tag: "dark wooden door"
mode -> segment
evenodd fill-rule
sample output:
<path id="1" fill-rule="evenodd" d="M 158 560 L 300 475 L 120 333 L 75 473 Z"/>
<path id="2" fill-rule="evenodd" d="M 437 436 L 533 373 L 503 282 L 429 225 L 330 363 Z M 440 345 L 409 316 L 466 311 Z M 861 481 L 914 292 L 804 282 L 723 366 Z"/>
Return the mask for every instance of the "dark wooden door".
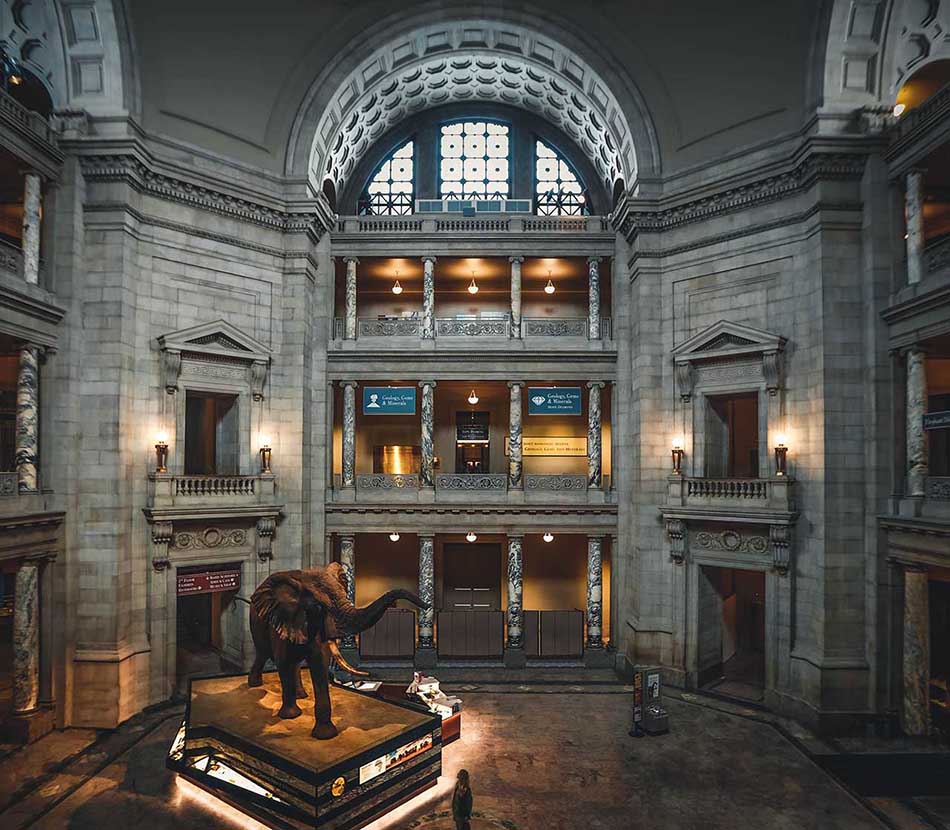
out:
<path id="1" fill-rule="evenodd" d="M 444 569 L 442 611 L 498 611 L 501 606 L 501 545 L 497 543 L 451 543 L 444 546 Z"/>

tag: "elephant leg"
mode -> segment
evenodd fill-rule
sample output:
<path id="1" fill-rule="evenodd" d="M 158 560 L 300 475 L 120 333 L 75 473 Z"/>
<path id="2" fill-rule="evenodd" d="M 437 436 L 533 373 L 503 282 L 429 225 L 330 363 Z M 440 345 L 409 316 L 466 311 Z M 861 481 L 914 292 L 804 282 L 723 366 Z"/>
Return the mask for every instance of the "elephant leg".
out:
<path id="1" fill-rule="evenodd" d="M 283 719 L 293 719 L 301 715 L 301 711 L 295 702 L 296 696 L 296 688 L 299 664 L 291 659 L 287 659 L 278 664 L 278 669 L 281 683 L 282 701 L 282 706 L 278 713 L 279 717 Z"/>
<path id="2" fill-rule="evenodd" d="M 302 664 L 297 666 L 296 679 L 296 691 L 295 695 L 296 699 L 306 699 L 308 695 L 303 683 L 302 676 Z"/>
<path id="3" fill-rule="evenodd" d="M 248 675 L 248 687 L 259 687 L 263 684 L 262 673 L 266 662 L 271 652 L 269 633 L 264 622 L 252 610 L 250 627 L 252 638 L 255 648 L 255 658 Z"/>
<path id="4" fill-rule="evenodd" d="M 314 642 L 308 661 L 314 692 L 314 702 L 315 724 L 311 733 L 312 737 L 322 740 L 330 739 L 336 736 L 338 732 L 331 719 L 332 712 L 329 691 L 329 677 L 325 652 L 320 643 Z"/>

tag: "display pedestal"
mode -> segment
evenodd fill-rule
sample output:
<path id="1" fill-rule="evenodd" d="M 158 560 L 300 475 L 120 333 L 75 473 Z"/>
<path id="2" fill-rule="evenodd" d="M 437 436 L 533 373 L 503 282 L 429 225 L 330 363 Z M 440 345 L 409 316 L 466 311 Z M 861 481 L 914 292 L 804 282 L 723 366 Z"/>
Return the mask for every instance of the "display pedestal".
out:
<path id="1" fill-rule="evenodd" d="M 264 686 L 250 689 L 245 675 L 191 679 L 185 719 L 166 762 L 176 773 L 271 827 L 298 830 L 321 828 L 344 830 L 360 827 L 435 784 L 441 771 L 442 721 L 421 705 L 387 700 L 333 684 L 330 689 L 334 722 L 340 734 L 325 742 L 309 736 L 313 725 L 313 692 L 307 671 L 302 674 L 308 698 L 297 701 L 303 715 L 290 721 L 276 717 L 281 704 L 279 680 L 276 671 L 263 674 Z"/>
<path id="2" fill-rule="evenodd" d="M 414 667 L 420 669 L 431 669 L 436 667 L 437 663 L 437 651 L 433 648 L 420 648 L 416 650 L 414 657 Z"/>
<path id="3" fill-rule="evenodd" d="M 509 649 L 505 648 L 503 655 L 503 663 L 506 668 L 513 669 L 521 669 L 525 668 L 527 663 L 525 649 Z"/>

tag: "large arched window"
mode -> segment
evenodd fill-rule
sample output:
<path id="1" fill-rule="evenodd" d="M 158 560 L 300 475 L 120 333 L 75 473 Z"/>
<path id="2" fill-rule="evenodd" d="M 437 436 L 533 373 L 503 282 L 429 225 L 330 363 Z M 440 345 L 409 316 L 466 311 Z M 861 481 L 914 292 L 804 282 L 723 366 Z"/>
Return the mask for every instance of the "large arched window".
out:
<path id="1" fill-rule="evenodd" d="M 536 140 L 535 194 L 537 214 L 542 215 L 560 216 L 567 215 L 581 215 L 589 213 L 588 202 L 582 184 L 565 158 L 542 141 Z"/>
<path id="2" fill-rule="evenodd" d="M 360 199 L 358 212 L 362 215 L 408 215 L 414 212 L 414 142 L 410 140 L 393 152 L 380 166 L 367 185 Z"/>
<path id="3" fill-rule="evenodd" d="M 440 149 L 440 199 L 479 199 L 488 200 L 507 199 L 510 195 L 510 153 L 509 126 L 500 123 L 487 121 L 461 121 L 441 126 Z"/>

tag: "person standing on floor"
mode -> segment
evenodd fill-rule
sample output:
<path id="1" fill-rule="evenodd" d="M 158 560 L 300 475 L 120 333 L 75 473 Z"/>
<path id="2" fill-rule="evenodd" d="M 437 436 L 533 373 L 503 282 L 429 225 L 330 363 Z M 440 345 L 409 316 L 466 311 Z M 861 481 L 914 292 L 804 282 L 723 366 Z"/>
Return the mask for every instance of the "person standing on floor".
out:
<path id="1" fill-rule="evenodd" d="M 469 821 L 472 813 L 473 799 L 469 781 L 469 772 L 462 768 L 458 773 L 452 800 L 452 813 L 457 830 L 471 830 Z"/>

